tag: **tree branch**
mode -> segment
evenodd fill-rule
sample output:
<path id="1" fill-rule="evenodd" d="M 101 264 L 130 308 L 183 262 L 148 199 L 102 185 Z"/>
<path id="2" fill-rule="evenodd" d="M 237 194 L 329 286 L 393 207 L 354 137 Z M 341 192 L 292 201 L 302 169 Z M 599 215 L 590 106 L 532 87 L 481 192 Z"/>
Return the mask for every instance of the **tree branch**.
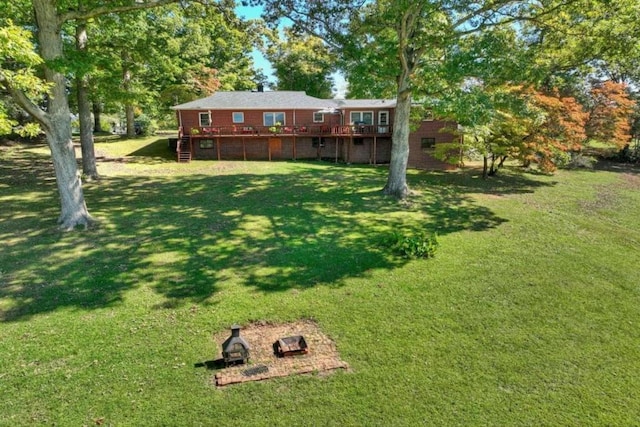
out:
<path id="1" fill-rule="evenodd" d="M 43 111 L 32 101 L 31 101 L 23 91 L 13 86 L 10 80 L 9 80 L 0 69 L 0 85 L 2 85 L 16 102 L 44 128 L 50 128 L 50 123 L 47 114 Z"/>
<path id="2" fill-rule="evenodd" d="M 533 14 L 530 16 L 511 15 L 508 11 L 500 12 L 501 9 L 511 5 L 519 3 L 519 1 L 510 0 L 501 2 L 495 4 L 490 4 L 467 15 L 455 21 L 452 26 L 456 28 L 467 25 L 471 20 L 489 12 L 493 15 L 499 15 L 508 18 L 496 21 L 491 21 L 489 17 L 483 19 L 479 25 L 465 30 L 458 31 L 456 35 L 461 36 L 472 34 L 487 28 L 511 24 L 517 22 L 531 21 L 532 22 L 539 22 L 540 18 L 554 13 L 566 6 L 571 5 L 579 0 L 566 0 L 549 9 L 544 9 L 537 14 Z"/>
<path id="3" fill-rule="evenodd" d="M 131 0 L 135 2 L 133 4 L 115 7 L 111 6 L 106 6 L 96 7 L 89 10 L 72 10 L 66 13 L 59 15 L 59 24 L 73 20 L 86 20 L 108 14 L 113 13 L 119 13 L 152 8 L 155 7 L 180 2 L 180 0 Z M 200 2 L 206 4 L 205 0 Z"/>

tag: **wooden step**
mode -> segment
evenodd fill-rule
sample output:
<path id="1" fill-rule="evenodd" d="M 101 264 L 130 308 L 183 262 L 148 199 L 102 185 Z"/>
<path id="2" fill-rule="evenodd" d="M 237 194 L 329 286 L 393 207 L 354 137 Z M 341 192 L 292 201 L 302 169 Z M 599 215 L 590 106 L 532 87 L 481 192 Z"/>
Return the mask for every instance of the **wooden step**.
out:
<path id="1" fill-rule="evenodd" d="M 178 152 L 178 162 L 190 162 L 192 158 L 191 156 L 191 152 L 187 151 L 182 151 Z"/>
<path id="2" fill-rule="evenodd" d="M 181 140 L 179 147 L 180 147 L 178 153 L 177 152 L 178 162 L 189 162 L 192 160 L 192 156 L 190 150 L 189 151 L 190 146 L 190 142 L 188 137 L 182 137 Z"/>

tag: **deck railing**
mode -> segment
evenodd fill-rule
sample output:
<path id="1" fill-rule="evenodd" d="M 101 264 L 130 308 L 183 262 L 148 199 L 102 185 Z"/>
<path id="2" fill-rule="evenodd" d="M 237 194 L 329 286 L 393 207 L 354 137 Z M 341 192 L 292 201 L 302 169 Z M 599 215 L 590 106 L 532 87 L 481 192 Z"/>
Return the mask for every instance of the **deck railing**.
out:
<path id="1" fill-rule="evenodd" d="M 273 126 L 257 126 L 249 125 L 217 126 L 182 128 L 179 129 L 179 135 L 191 136 L 193 138 L 203 138 L 237 136 L 266 136 L 275 135 L 318 136 L 389 136 L 392 132 L 392 127 L 389 125 L 369 125 L 365 124 L 332 126 L 328 125 L 316 125 L 292 126 L 281 125 Z"/>

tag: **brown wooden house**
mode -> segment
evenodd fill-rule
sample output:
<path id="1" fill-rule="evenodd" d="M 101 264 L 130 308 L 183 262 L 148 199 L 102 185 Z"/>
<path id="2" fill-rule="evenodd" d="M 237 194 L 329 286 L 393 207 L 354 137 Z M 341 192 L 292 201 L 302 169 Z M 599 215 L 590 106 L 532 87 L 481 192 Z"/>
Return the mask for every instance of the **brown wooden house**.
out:
<path id="1" fill-rule="evenodd" d="M 188 161 L 192 159 L 245 160 L 329 159 L 337 162 L 381 164 L 390 162 L 392 127 L 396 100 L 357 100 L 319 99 L 298 91 L 259 91 L 218 92 L 208 97 L 172 107 L 176 112 L 179 125 L 179 134 L 176 148 L 178 161 Z M 449 169 L 451 165 L 438 161 L 431 156 L 436 143 L 456 141 L 457 135 L 441 131 L 448 123 L 426 120 L 410 137 L 410 149 L 409 168 Z"/>

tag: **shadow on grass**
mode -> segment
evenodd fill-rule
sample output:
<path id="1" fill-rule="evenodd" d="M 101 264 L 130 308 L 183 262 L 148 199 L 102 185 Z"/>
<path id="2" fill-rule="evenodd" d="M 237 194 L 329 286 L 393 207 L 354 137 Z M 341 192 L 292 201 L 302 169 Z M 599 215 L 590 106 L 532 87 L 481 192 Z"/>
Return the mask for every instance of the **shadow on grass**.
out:
<path id="1" fill-rule="evenodd" d="M 97 156 L 97 160 L 98 164 L 103 163 L 133 163 L 147 165 L 155 165 L 170 162 L 176 160 L 176 153 L 169 148 L 168 143 L 168 139 L 164 138 L 165 139 L 157 139 L 133 151 L 122 156 L 107 156 L 101 155 Z"/>
<path id="2" fill-rule="evenodd" d="M 102 222 L 88 231 L 62 234 L 54 230 L 54 220 L 58 205 L 53 180 L 14 180 L 27 165 L 31 176 L 52 177 L 49 158 L 17 153 L 0 167 L 0 184 L 10 190 L 1 197 L 3 208 L 0 237 L 5 243 L 0 250 L 0 320 L 16 321 L 65 308 L 92 309 L 119 304 L 129 289 L 142 288 L 153 291 L 157 309 L 187 304 L 208 304 L 223 289 L 235 286 L 248 286 L 260 292 L 276 292 L 320 286 L 339 287 L 348 277 L 364 277 L 375 269 L 394 269 L 406 261 L 392 256 L 378 244 L 381 236 L 397 228 L 408 232 L 435 231 L 442 235 L 462 230 L 488 230 L 506 221 L 487 208 L 476 203 L 469 193 L 491 192 L 512 193 L 531 192 L 542 184 L 523 175 L 505 176 L 503 181 L 481 182 L 464 173 L 419 173 L 411 175 L 409 184 L 421 190 L 407 204 L 384 197 L 379 190 L 386 179 L 386 169 L 298 162 L 293 173 L 205 175 L 170 177 L 133 176 L 105 178 L 99 183 L 85 186 L 85 194 L 91 213 Z M 26 197 L 27 192 L 36 191 L 47 197 Z"/>
<path id="3" fill-rule="evenodd" d="M 134 157 L 152 159 L 161 159 L 166 161 L 175 160 L 176 158 L 176 153 L 169 148 L 168 141 L 167 137 L 166 138 L 158 139 L 134 151 L 127 155 L 127 157 Z"/>
<path id="4" fill-rule="evenodd" d="M 640 164 L 618 162 L 610 160 L 604 160 L 600 159 L 596 164 L 594 171 L 601 170 L 612 172 L 628 174 L 635 175 L 640 175 Z"/>

